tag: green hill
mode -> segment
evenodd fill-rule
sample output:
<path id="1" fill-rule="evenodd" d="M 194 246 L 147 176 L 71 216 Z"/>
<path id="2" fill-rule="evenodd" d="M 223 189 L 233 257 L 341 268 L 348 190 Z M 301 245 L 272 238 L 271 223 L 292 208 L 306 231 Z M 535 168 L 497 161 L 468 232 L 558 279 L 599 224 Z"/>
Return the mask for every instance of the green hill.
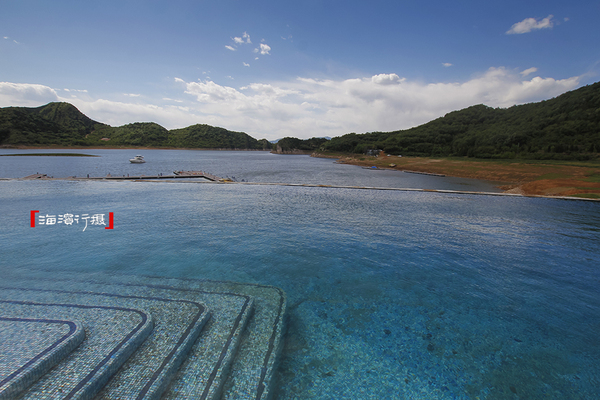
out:
<path id="1" fill-rule="evenodd" d="M 0 109 L 0 144 L 23 145 L 86 145 L 86 135 L 97 129 L 108 126 L 92 120 L 83 114 L 75 107 L 68 103 L 51 103 L 47 105 L 35 108 L 9 107 Z"/>
<path id="2" fill-rule="evenodd" d="M 91 120 L 70 103 L 51 103 L 45 106 L 34 108 L 14 107 L 0 108 L 0 145 L 61 146 L 129 146 L 152 147 L 195 148 L 250 149 L 270 150 L 272 146 L 266 139 L 257 140 L 242 132 L 235 132 L 207 125 L 195 125 L 185 128 L 170 131 L 155 123 L 133 123 L 118 127 L 114 127 Z"/>
<path id="3" fill-rule="evenodd" d="M 585 160 L 598 157 L 600 149 L 600 82 L 564 94 L 550 100 L 502 109 L 478 105 L 454 112 L 415 128 L 390 132 L 376 132 L 361 134 L 352 133 L 335 138 L 321 146 L 320 151 L 363 153 L 370 149 L 380 149 L 388 153 L 415 156 L 465 156 L 483 158 L 572 159 Z"/>
<path id="4" fill-rule="evenodd" d="M 290 137 L 286 137 L 281 139 L 273 146 L 275 152 L 282 154 L 307 153 L 311 153 L 319 149 L 324 143 L 329 140 L 326 138 L 318 138 L 314 137 L 309 139 L 303 140 L 296 138 Z"/>
<path id="5" fill-rule="evenodd" d="M 176 129 L 169 132 L 168 145 L 172 147 L 222 148 L 223 149 L 271 149 L 271 144 L 265 139 L 259 141 L 242 132 L 234 132 L 222 128 L 201 124 L 197 124 L 186 128 Z"/>

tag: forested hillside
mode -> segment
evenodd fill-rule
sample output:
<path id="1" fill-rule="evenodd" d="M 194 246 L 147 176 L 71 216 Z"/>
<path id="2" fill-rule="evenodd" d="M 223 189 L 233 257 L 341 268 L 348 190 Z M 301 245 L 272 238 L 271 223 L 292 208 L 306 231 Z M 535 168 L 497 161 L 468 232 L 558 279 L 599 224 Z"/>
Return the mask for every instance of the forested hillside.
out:
<path id="1" fill-rule="evenodd" d="M 309 139 L 304 140 L 296 138 L 290 137 L 286 137 L 281 139 L 276 143 L 274 147 L 276 152 L 281 153 L 307 152 L 307 153 L 316 151 L 329 139 L 325 138 L 318 138 L 314 137 Z"/>
<path id="2" fill-rule="evenodd" d="M 420 126 L 411 129 L 389 132 L 375 132 L 363 134 L 352 133 L 333 139 L 322 146 L 320 150 L 327 151 L 361 153 L 369 149 L 381 149 L 388 153 L 415 156 L 465 156 L 483 158 L 574 159 L 584 160 L 597 157 L 600 150 L 600 82 L 564 94 L 554 99 L 502 109 L 478 105 L 450 113 L 442 117 Z"/>
<path id="3" fill-rule="evenodd" d="M 74 145 L 85 145 L 87 135 L 97 129 L 103 128 L 108 126 L 92 120 L 83 114 L 75 107 L 68 103 L 51 103 L 44 106 L 35 108 L 15 107 L 0 108 L 0 144 L 25 145 L 48 145 L 53 144 L 69 146 Z"/>
<path id="4" fill-rule="evenodd" d="M 272 145 L 265 139 L 257 140 L 242 132 L 235 132 L 207 125 L 195 125 L 185 128 L 170 131 L 155 123 L 133 123 L 118 127 L 114 127 L 91 120 L 69 103 L 51 103 L 45 106 L 35 108 L 9 107 L 0 109 L 0 145 L 59 146 L 129 146 L 152 147 L 193 148 L 245 149 L 271 150 Z"/>

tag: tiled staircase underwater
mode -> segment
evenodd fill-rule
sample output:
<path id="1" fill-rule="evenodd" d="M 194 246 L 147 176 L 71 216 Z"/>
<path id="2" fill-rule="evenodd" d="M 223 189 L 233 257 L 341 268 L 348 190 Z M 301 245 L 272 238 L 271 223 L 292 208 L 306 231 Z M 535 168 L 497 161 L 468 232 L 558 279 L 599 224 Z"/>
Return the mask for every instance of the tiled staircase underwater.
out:
<path id="1" fill-rule="evenodd" d="M 276 287 L 228 282 L 111 275 L 100 273 L 61 273 L 30 270 L 4 273 L 0 278 L 0 400 L 11 399 L 269 399 L 273 392 L 271 385 L 283 343 L 284 319 L 286 300 L 284 292 Z"/>

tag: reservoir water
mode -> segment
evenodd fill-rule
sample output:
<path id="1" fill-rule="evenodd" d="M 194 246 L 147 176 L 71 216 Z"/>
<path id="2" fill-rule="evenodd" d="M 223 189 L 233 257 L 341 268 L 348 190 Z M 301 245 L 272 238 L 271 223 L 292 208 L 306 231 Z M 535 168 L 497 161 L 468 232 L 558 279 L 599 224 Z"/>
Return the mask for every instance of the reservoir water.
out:
<path id="1" fill-rule="evenodd" d="M 103 271 L 129 274 L 237 281 L 273 285 L 286 291 L 288 298 L 288 330 L 276 387 L 279 399 L 542 399 L 594 399 L 600 388 L 600 206 L 594 202 L 422 192 L 200 183 L 194 182 L 32 181 L 0 180 L 0 269 L 37 268 L 61 271 Z M 101 157 L 0 157 L 0 178 L 14 178 L 42 172 L 56 177 L 170 173 L 174 170 L 201 170 L 240 181 L 483 191 L 499 191 L 489 182 L 416 175 L 393 171 L 374 171 L 303 156 L 278 156 L 263 152 L 77 150 Z M 46 214 L 114 212 L 114 230 L 68 226 L 29 227 L 30 209 Z M 132 166 L 127 160 L 140 152 L 148 163 Z M 0 150 L 0 154 L 46 152 L 39 150 Z"/>

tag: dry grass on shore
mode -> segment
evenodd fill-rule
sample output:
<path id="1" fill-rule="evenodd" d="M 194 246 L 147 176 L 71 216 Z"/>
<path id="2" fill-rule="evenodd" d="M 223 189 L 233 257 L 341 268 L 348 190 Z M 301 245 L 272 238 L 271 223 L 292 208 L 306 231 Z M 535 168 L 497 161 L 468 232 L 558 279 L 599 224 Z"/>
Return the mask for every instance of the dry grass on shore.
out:
<path id="1" fill-rule="evenodd" d="M 600 162 L 572 162 L 521 160 L 476 160 L 465 158 L 440 158 L 388 156 L 382 153 L 379 157 L 373 157 L 361 155 L 343 155 L 337 154 L 317 155 L 321 157 L 338 158 L 340 163 L 364 166 L 375 166 L 383 168 L 441 174 L 448 176 L 477 179 L 497 182 L 499 187 L 506 192 L 530 195 L 559 196 L 570 196 L 600 199 Z"/>

